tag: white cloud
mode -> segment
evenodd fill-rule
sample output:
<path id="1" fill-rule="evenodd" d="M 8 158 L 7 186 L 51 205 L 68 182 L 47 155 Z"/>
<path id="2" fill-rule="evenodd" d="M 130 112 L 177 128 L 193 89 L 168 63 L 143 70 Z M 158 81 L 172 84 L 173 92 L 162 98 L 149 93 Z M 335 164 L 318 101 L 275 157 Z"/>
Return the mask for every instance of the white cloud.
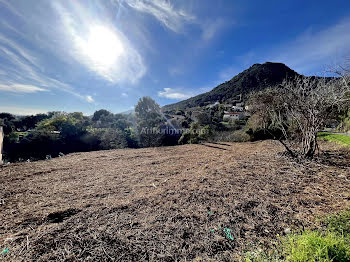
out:
<path id="1" fill-rule="evenodd" d="M 93 96 L 87 95 L 86 97 L 86 101 L 90 103 L 93 103 L 94 101 L 95 100 L 91 97 Z"/>
<path id="2" fill-rule="evenodd" d="M 128 97 L 128 95 L 129 94 L 125 93 L 120 94 L 124 97 Z"/>
<path id="3" fill-rule="evenodd" d="M 39 62 L 37 58 L 32 55 L 24 48 L 20 46 L 12 40 L 0 34 L 0 42 L 3 46 L 4 44 L 6 45 L 16 52 L 19 56 L 27 62 L 28 62 L 33 66 L 39 67 Z M 4 47 L 2 48 L 6 50 L 6 48 Z"/>
<path id="4" fill-rule="evenodd" d="M 87 101 L 86 97 L 80 94 L 69 85 L 61 81 L 46 75 L 42 72 L 42 65 L 38 55 L 25 48 L 11 39 L 0 34 L 0 58 L 5 60 L 7 63 L 0 64 L 0 72 L 6 72 L 6 74 L 0 74 L 0 84 L 1 86 L 0 91 L 23 93 L 33 93 L 41 91 L 48 91 L 51 89 L 56 89 L 60 91 L 68 93 L 77 97 L 82 100 Z"/>
<path id="5" fill-rule="evenodd" d="M 5 84 L 0 84 L 0 91 L 18 93 L 34 93 L 42 91 L 49 91 L 46 89 L 41 88 L 31 85 L 15 84 L 3 85 Z"/>
<path id="6" fill-rule="evenodd" d="M 159 91 L 158 94 L 159 97 L 165 97 L 165 98 L 178 100 L 190 98 L 193 94 L 186 92 L 181 92 L 181 90 L 170 88 L 164 88 L 163 91 Z"/>
<path id="7" fill-rule="evenodd" d="M 25 18 L 22 13 L 19 12 L 17 7 L 16 9 L 12 4 L 11 6 L 10 1 L 4 0 L 0 0 L 0 5 L 2 5 L 15 15 L 20 18 L 25 19 Z"/>
<path id="8" fill-rule="evenodd" d="M 125 3 L 136 10 L 149 14 L 153 16 L 160 22 L 169 29 L 175 32 L 179 33 L 183 28 L 184 24 L 194 21 L 195 17 L 192 15 L 181 9 L 177 9 L 173 6 L 171 2 L 166 0 L 127 0 Z"/>
<path id="9" fill-rule="evenodd" d="M 17 115 L 33 115 L 41 113 L 45 113 L 51 110 L 38 109 L 36 108 L 19 107 L 15 106 L 0 106 L 0 112 L 5 112 Z"/>

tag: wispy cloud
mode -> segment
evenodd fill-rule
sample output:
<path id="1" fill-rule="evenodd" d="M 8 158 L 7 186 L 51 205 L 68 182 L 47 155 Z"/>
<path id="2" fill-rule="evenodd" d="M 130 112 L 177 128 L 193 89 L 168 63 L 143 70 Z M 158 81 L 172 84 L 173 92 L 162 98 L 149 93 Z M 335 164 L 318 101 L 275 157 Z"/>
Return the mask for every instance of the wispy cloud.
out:
<path id="1" fill-rule="evenodd" d="M 8 106 L 0 106 L 0 112 L 6 112 L 11 113 L 17 115 L 33 115 L 41 113 L 46 113 L 49 111 L 47 110 L 34 108 L 26 107 Z"/>
<path id="2" fill-rule="evenodd" d="M 296 40 L 280 45 L 282 46 L 276 47 L 270 51 L 268 56 L 262 55 L 260 60 L 284 62 L 295 70 L 302 73 L 318 73 L 313 71 L 316 68 L 320 69 L 320 66 L 326 66 L 332 64 L 337 59 L 341 60 L 345 56 L 350 54 L 350 36 L 349 32 L 350 24 L 350 18 L 342 20 L 338 23 L 319 31 L 314 31 L 310 29 L 298 36 Z"/>
<path id="3" fill-rule="evenodd" d="M 162 24 L 167 28 L 175 32 L 180 33 L 184 26 L 184 24 L 189 23 L 195 20 L 194 16 L 181 9 L 176 9 L 173 4 L 169 1 L 165 0 L 126 0 L 125 3 L 136 10 L 145 13 L 149 14 L 153 16 Z"/>
<path id="4" fill-rule="evenodd" d="M 5 65 L 0 65 L 0 70 L 6 71 L 6 74 L 0 76 L 0 84 L 2 87 L 0 91 L 4 91 L 11 92 L 11 90 L 17 90 L 17 92 L 21 91 L 23 93 L 33 93 L 39 91 L 46 91 L 50 89 L 56 89 L 60 91 L 66 92 L 88 102 L 89 102 L 86 96 L 80 94 L 73 89 L 70 85 L 45 75 L 38 68 L 41 66 L 33 62 L 32 56 L 26 48 L 21 48 L 18 46 L 10 46 L 18 52 L 12 51 L 8 48 L 1 45 L 1 38 L 0 40 L 0 57 L 7 61 L 6 68 L 1 68 Z"/>
<path id="5" fill-rule="evenodd" d="M 183 92 L 181 89 L 165 88 L 164 87 L 163 91 L 159 91 L 158 94 L 159 97 L 164 97 L 169 99 L 180 100 L 189 98 L 194 95 L 193 94 L 188 92 Z"/>
<path id="6" fill-rule="evenodd" d="M 123 96 L 121 97 L 128 97 L 128 94 L 123 92 L 121 95 Z"/>
<path id="7" fill-rule="evenodd" d="M 20 18 L 24 18 L 24 15 L 20 12 L 19 12 L 17 8 L 16 8 L 10 4 L 10 1 L 4 0 L 0 0 L 0 6 L 2 5 L 3 7 L 8 9 L 9 11 L 15 15 Z"/>
<path id="8" fill-rule="evenodd" d="M 86 97 L 86 101 L 90 103 L 93 103 L 94 101 L 95 100 L 91 97 L 93 96 L 87 95 Z"/>
<path id="9" fill-rule="evenodd" d="M 91 103 L 92 101 L 85 95 L 83 95 L 78 92 L 71 86 L 46 74 L 43 69 L 45 65 L 40 58 L 40 54 L 32 50 L 31 51 L 24 47 L 21 42 L 16 41 L 13 39 L 0 33 L 0 57 L 5 63 L 0 63 L 0 92 L 25 93 L 29 94 L 37 92 L 48 91 L 54 89 L 67 93 L 87 102 Z"/>
<path id="10" fill-rule="evenodd" d="M 0 85 L 0 91 L 10 92 L 17 93 L 33 93 L 45 91 L 49 91 L 46 89 L 40 88 L 32 85 L 14 84 L 7 85 L 1 84 Z"/>
<path id="11" fill-rule="evenodd" d="M 202 39 L 207 41 L 210 40 L 216 36 L 221 29 L 229 24 L 228 22 L 221 18 L 219 18 L 219 19 L 207 21 L 202 24 Z"/>

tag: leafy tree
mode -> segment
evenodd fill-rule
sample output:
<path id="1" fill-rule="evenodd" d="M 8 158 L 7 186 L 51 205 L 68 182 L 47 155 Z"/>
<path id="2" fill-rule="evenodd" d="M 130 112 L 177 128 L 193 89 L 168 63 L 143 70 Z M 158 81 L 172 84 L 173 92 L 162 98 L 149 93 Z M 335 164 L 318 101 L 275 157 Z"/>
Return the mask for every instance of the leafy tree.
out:
<path id="1" fill-rule="evenodd" d="M 119 129 L 109 128 L 103 128 L 99 129 L 96 129 L 95 133 L 98 137 L 99 141 L 98 149 L 118 149 L 127 147 L 128 145 L 125 132 Z"/>
<path id="2" fill-rule="evenodd" d="M 89 119 L 80 112 L 75 112 L 70 114 L 62 113 L 58 113 L 54 115 L 49 119 L 44 120 L 38 124 L 38 130 L 44 130 L 53 132 L 55 131 L 59 131 L 62 138 L 70 138 L 75 137 L 81 135 L 85 132 L 87 127 L 89 124 Z"/>
<path id="3" fill-rule="evenodd" d="M 206 112 L 200 112 L 202 113 L 198 114 L 197 119 L 198 124 L 201 125 L 207 125 L 211 124 L 211 116 Z"/>
<path id="4" fill-rule="evenodd" d="M 25 116 L 18 119 L 15 124 L 17 129 L 18 129 L 22 131 L 26 131 L 30 129 L 34 129 L 38 123 L 46 119 L 50 118 L 49 115 L 45 114 L 39 114 L 35 115 Z"/>
<path id="5" fill-rule="evenodd" d="M 199 143 L 208 139 L 212 133 L 212 129 L 210 126 L 210 125 L 201 126 L 198 122 L 195 122 L 191 124 L 190 129 L 183 133 L 179 140 L 180 145 L 181 144 L 185 144 L 187 143 L 194 144 Z"/>
<path id="6" fill-rule="evenodd" d="M 15 131 L 15 125 L 16 119 L 14 115 L 7 113 L 0 113 L 0 117 L 1 123 L 3 126 L 3 130 L 5 135 L 9 135 L 11 132 Z"/>
<path id="7" fill-rule="evenodd" d="M 145 147 L 158 146 L 162 145 L 163 135 L 159 133 L 161 124 L 163 123 L 160 107 L 152 98 L 148 97 L 142 97 L 139 101 L 135 108 L 136 117 L 137 121 L 137 127 L 138 133 L 140 140 L 141 146 Z"/>
<path id="8" fill-rule="evenodd" d="M 129 148 L 137 148 L 138 146 L 138 139 L 137 134 L 134 129 L 135 128 L 129 127 L 124 130 L 126 135 L 127 144 Z"/>
<path id="9" fill-rule="evenodd" d="M 94 122 L 101 120 L 101 117 L 104 116 L 108 116 L 112 114 L 112 113 L 107 110 L 103 109 L 99 109 L 101 110 L 96 111 L 93 116 L 92 119 L 92 121 L 96 121 Z"/>

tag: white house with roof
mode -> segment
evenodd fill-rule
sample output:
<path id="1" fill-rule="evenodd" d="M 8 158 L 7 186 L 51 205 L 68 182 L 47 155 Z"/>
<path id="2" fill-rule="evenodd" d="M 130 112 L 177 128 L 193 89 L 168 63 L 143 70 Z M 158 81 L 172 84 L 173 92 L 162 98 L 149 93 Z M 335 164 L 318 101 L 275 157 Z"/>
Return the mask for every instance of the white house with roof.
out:
<path id="1" fill-rule="evenodd" d="M 242 112 L 225 112 L 223 116 L 223 121 L 238 120 L 240 120 L 244 118 L 244 113 Z"/>
<path id="2" fill-rule="evenodd" d="M 241 112 L 245 111 L 243 110 L 245 109 L 241 106 L 232 106 L 232 111 Z"/>

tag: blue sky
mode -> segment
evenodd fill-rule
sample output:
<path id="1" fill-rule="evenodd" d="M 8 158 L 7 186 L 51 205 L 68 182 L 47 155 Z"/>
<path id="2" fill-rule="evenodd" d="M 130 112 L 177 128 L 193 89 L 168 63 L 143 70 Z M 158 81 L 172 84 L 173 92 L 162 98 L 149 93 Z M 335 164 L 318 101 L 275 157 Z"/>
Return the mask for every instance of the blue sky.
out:
<path id="1" fill-rule="evenodd" d="M 330 1 L 289 1 L 191 0 L 176 1 L 158 0 L 49 0 L 0 0 L 0 110 L 17 114 L 31 114 L 50 111 L 78 111 L 91 115 L 95 110 L 104 108 L 116 113 L 131 109 L 141 96 L 151 96 L 161 105 L 172 103 L 209 90 L 232 77 L 253 64 L 268 61 L 282 62 L 298 72 L 309 75 L 322 73 L 327 67 L 337 63 L 350 54 L 350 2 L 337 0 Z"/>

